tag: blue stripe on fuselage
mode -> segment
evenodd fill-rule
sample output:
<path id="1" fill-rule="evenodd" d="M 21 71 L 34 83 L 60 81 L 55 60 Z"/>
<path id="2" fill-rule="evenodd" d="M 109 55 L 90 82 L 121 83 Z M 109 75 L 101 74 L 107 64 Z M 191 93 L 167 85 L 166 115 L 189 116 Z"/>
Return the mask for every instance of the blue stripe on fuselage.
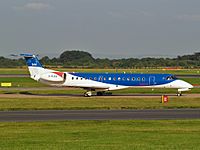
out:
<path id="1" fill-rule="evenodd" d="M 169 83 L 177 79 L 175 79 L 175 78 L 167 80 L 167 77 L 175 77 L 171 74 L 137 74 L 111 73 L 69 73 L 72 75 L 87 79 L 96 81 L 109 84 L 112 84 L 126 86 L 145 86 L 160 85 Z"/>

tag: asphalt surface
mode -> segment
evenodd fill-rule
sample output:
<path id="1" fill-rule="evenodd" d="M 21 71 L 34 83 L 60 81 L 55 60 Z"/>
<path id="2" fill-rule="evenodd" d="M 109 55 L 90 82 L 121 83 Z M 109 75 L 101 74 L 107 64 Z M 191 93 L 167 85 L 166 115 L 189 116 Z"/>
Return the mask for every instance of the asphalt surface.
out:
<path id="1" fill-rule="evenodd" d="M 200 119 L 200 109 L 165 109 L 163 110 L 48 110 L 26 111 L 1 111 L 0 114 L 0 121 L 3 122 L 17 122 L 36 121 L 43 121 L 74 120 L 159 120 L 180 119 Z"/>

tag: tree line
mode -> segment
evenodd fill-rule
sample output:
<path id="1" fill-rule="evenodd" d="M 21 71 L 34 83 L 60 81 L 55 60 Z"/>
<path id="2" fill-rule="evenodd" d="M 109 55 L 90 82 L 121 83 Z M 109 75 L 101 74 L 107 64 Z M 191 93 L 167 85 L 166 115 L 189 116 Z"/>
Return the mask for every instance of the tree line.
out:
<path id="1" fill-rule="evenodd" d="M 71 51 L 66 51 L 61 54 L 58 58 L 50 58 L 47 56 L 43 57 L 40 59 L 41 63 L 45 66 L 57 67 L 70 68 L 125 68 L 123 69 L 132 68 L 159 68 L 164 67 L 183 68 L 200 68 L 200 52 L 195 53 L 191 55 L 188 55 L 178 56 L 175 58 L 155 58 L 151 57 L 141 58 L 129 58 L 125 59 L 125 58 L 121 59 L 95 58 L 89 53 L 87 52 L 76 50 L 69 50 Z M 16 59 L 12 59 L 3 57 L 0 57 L 0 67 L 3 68 L 7 68 L 22 67 L 26 65 L 24 60 L 23 59 L 23 58 Z"/>

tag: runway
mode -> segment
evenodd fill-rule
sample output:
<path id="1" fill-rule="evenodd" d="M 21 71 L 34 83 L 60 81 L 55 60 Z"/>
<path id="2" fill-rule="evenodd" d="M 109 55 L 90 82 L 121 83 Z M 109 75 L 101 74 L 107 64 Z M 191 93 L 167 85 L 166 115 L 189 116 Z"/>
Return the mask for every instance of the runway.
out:
<path id="1" fill-rule="evenodd" d="M 200 109 L 168 109 L 160 110 L 162 109 L 158 110 L 48 110 L 26 111 L 1 111 L 0 114 L 0 121 L 3 122 L 18 122 L 37 121 L 49 121 L 70 120 L 159 120 L 180 119 L 200 119 Z"/>

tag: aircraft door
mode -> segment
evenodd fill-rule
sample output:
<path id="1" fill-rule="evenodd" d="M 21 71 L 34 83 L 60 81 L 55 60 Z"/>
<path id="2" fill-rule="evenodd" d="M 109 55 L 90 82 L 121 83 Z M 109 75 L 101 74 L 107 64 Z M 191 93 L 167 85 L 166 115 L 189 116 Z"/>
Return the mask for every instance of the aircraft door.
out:
<path id="1" fill-rule="evenodd" d="M 155 76 L 150 76 L 149 79 L 149 85 L 154 85 L 155 83 Z"/>
<path id="2" fill-rule="evenodd" d="M 63 76 L 63 81 L 65 82 L 67 77 L 66 73 L 64 73 Z"/>

